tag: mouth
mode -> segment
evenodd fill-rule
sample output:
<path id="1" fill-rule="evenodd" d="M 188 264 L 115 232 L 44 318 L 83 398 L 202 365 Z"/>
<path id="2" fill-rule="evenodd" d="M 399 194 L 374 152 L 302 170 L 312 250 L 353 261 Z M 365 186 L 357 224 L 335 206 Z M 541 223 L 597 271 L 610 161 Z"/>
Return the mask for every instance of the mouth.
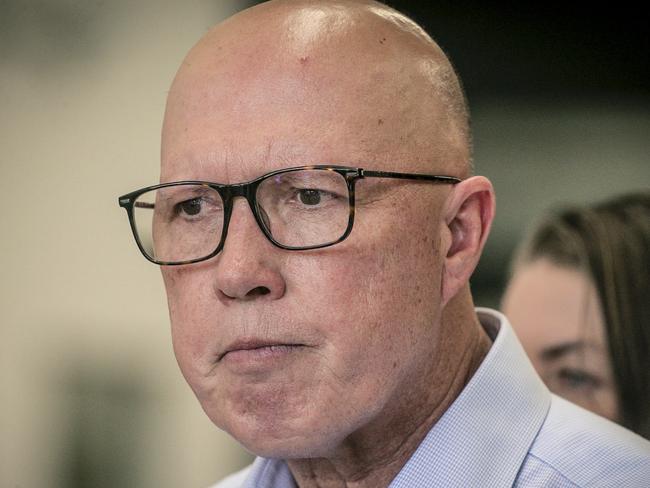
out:
<path id="1" fill-rule="evenodd" d="M 240 359 L 260 359 L 277 357 L 285 355 L 305 346 L 305 344 L 295 343 L 287 343 L 276 341 L 254 340 L 245 340 L 236 342 L 227 347 L 225 351 L 218 356 L 217 362 L 227 359 L 231 360 Z"/>

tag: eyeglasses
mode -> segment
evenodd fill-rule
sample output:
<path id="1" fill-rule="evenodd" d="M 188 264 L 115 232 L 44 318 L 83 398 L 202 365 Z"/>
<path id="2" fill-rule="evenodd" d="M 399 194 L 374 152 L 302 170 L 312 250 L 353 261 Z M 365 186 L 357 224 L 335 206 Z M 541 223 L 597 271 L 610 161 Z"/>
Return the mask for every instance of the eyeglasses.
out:
<path id="1" fill-rule="evenodd" d="M 277 247 L 288 250 L 306 250 L 328 247 L 343 241 L 353 228 L 355 184 L 357 180 L 369 177 L 422 180 L 446 184 L 457 184 L 461 179 L 450 176 L 375 171 L 339 166 L 317 165 L 288 168 L 268 173 L 248 182 L 228 185 L 201 181 L 180 181 L 150 186 L 119 197 L 118 204 L 126 210 L 136 242 L 141 252 L 149 261 L 161 265 L 178 265 L 194 263 L 212 258 L 220 252 L 224 245 L 232 212 L 234 199 L 241 196 L 247 200 L 256 221 L 265 236 Z"/>

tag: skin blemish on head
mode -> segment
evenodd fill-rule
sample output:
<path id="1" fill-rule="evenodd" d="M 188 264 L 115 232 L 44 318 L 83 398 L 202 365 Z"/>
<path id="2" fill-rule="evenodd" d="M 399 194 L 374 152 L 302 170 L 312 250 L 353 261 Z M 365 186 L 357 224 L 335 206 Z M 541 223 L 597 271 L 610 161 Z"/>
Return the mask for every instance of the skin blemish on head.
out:
<path id="1" fill-rule="evenodd" d="M 382 118 L 379 118 L 377 122 L 379 124 L 377 125 L 382 125 L 384 122 Z"/>
<path id="2" fill-rule="evenodd" d="M 305 65 L 307 64 L 309 60 L 309 56 L 303 56 L 299 57 L 299 62 L 301 65 Z"/>
<path id="3" fill-rule="evenodd" d="M 386 41 L 386 37 L 382 37 L 379 41 L 380 44 L 384 44 Z"/>

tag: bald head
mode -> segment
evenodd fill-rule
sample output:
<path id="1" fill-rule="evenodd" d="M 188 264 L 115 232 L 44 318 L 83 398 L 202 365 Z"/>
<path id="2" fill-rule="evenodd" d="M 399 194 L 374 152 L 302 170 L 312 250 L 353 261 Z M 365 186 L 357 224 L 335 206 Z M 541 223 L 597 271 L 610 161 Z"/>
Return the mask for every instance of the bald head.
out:
<path id="1" fill-rule="evenodd" d="M 160 202 L 176 201 L 161 219 L 182 230 L 168 241 L 179 250 L 219 244 L 216 253 L 193 265 L 163 267 L 176 357 L 183 372 L 210 418 L 253 452 L 269 457 L 297 459 L 330 457 L 345 465 L 326 468 L 356 481 L 358 473 L 372 472 L 383 479 L 369 480 L 365 486 L 386 486 L 405 458 L 387 462 L 385 472 L 376 471 L 374 461 L 409 455 L 420 439 L 406 440 L 413 432 L 425 432 L 438 417 L 430 415 L 454 397 L 452 383 L 466 375 L 471 350 L 478 356 L 481 330 L 472 308 L 468 279 L 478 260 L 493 214 L 493 191 L 485 177 L 467 177 L 469 156 L 467 120 L 461 88 L 448 60 L 426 33 L 405 16 L 376 2 L 277 0 L 246 10 L 215 27 L 189 52 L 170 90 L 163 131 L 162 182 L 197 180 L 229 185 L 173 184 L 155 194 Z M 459 176 L 464 180 L 455 184 L 436 184 L 416 178 L 398 179 L 377 171 Z M 300 242 L 323 242 L 325 247 L 306 250 L 281 248 L 270 237 L 271 228 L 278 238 L 305 236 Z M 339 165 L 370 170 L 363 174 L 351 170 L 312 170 L 311 165 Z M 344 182 L 335 174 L 355 175 Z"/>
<path id="2" fill-rule="evenodd" d="M 167 178 L 166 159 L 196 160 L 198 156 L 186 153 L 186 148 L 200 146 L 203 136 L 221 139 L 220 150 L 212 150 L 209 159 L 274 157 L 293 164 L 340 163 L 385 169 L 435 172 L 466 176 L 469 171 L 470 147 L 466 105 L 457 77 L 443 52 L 419 26 L 403 15 L 379 3 L 352 1 L 278 1 L 267 2 L 239 13 L 214 28 L 191 50 L 180 69 L 170 92 L 163 132 L 163 178 Z M 247 136 L 255 131 L 257 148 L 249 147 L 250 154 L 240 154 L 236 139 Z M 319 160 L 306 159 L 315 147 L 321 148 Z"/>

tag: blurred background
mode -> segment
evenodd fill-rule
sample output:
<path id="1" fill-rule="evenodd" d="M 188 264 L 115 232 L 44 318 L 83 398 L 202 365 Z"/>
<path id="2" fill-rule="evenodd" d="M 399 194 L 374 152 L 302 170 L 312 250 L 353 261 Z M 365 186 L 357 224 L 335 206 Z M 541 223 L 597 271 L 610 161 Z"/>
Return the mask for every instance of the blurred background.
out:
<path id="1" fill-rule="evenodd" d="M 140 257 L 116 196 L 157 181 L 160 125 L 168 86 L 187 49 L 213 24 L 253 2 L 230 0 L 190 0 L 183 2 L 144 0 L 0 0 L 0 487 L 203 487 L 249 462 L 250 456 L 210 423 L 179 373 L 172 353 L 165 299 L 158 269 Z M 497 187 L 498 209 L 496 224 L 473 283 L 478 305 L 497 306 L 513 248 L 527 226 L 551 205 L 598 200 L 625 191 L 650 187 L 650 129 L 649 42 L 642 15 L 631 6 L 606 7 L 567 5 L 556 11 L 516 3 L 487 7 L 477 2 L 420 3 L 395 0 L 391 4 L 409 13 L 426 26 L 452 58 L 464 82 L 472 110 L 477 173 L 488 175 Z"/>

